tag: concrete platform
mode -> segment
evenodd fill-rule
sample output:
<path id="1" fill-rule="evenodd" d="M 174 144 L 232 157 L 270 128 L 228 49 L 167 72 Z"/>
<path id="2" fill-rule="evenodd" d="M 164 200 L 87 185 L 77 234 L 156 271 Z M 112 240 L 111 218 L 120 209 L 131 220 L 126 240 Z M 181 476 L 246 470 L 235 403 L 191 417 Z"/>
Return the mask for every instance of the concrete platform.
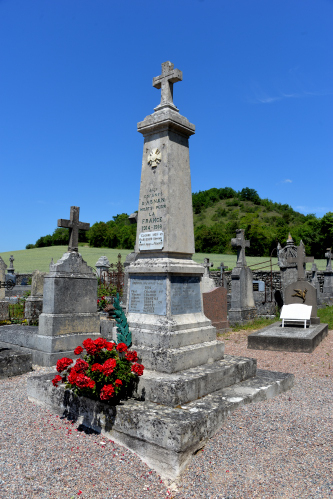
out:
<path id="1" fill-rule="evenodd" d="M 242 405 L 268 399 L 292 388 L 294 381 L 294 376 L 290 374 L 258 370 L 254 377 L 189 403 L 172 408 L 165 405 L 131 399 L 114 406 L 104 402 L 90 400 L 84 397 L 77 397 L 62 386 L 54 388 L 51 381 L 55 373 L 31 377 L 27 381 L 28 400 L 46 407 L 55 413 L 66 416 L 100 433 L 133 451 L 150 467 L 157 471 L 164 478 L 175 480 L 189 463 L 194 453 L 201 448 L 218 431 L 230 413 Z"/>
<path id="2" fill-rule="evenodd" d="M 325 337 L 328 333 L 328 324 L 318 324 L 311 325 L 305 329 L 300 326 L 285 326 L 283 329 L 280 321 L 247 336 L 248 338 L 248 349 L 284 351 L 301 352 L 311 353 Z"/>
<path id="3" fill-rule="evenodd" d="M 0 379 L 2 379 L 22 374 L 27 372 L 32 371 L 32 357 L 29 353 L 25 353 L 18 351 L 14 349 L 4 347 L 0 345 Z"/>

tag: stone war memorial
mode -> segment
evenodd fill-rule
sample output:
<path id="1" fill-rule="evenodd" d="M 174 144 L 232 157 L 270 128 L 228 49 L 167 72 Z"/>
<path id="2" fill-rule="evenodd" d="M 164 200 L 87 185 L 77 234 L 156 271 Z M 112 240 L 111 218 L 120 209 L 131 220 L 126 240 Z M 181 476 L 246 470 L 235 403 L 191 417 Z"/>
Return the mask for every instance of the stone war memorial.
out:
<path id="1" fill-rule="evenodd" d="M 161 91 L 161 103 L 137 126 L 144 139 L 136 244 L 135 252 L 127 268 L 128 280 L 127 317 L 132 335 L 132 348 L 136 350 L 145 369 L 139 380 L 134 397 L 114 406 L 103 402 L 84 399 L 74 400 L 71 394 L 52 386 L 53 374 L 31 377 L 28 381 L 28 399 L 43 404 L 59 414 L 73 414 L 86 425 L 132 450 L 164 478 L 175 479 L 183 470 L 191 458 L 222 425 L 229 414 L 240 405 L 269 398 L 293 387 L 293 375 L 266 371 L 256 371 L 256 359 L 235 357 L 224 354 L 224 344 L 216 338 L 216 330 L 203 312 L 203 302 L 200 284 L 205 268 L 192 260 L 194 242 L 189 153 L 189 137 L 195 133 L 195 126 L 182 116 L 173 102 L 173 84 L 182 80 L 182 72 L 166 61 L 162 66 L 162 74 L 153 79 L 153 86 Z M 70 327 L 71 322 L 65 309 L 54 307 L 58 300 L 46 299 L 47 306 L 42 324 L 44 334 L 53 328 L 53 339 L 63 326 L 78 341 Z M 49 297 L 54 296 L 56 277 L 71 266 L 72 259 L 76 261 L 79 269 L 83 265 L 76 254 L 66 253 L 46 278 Z M 53 317 L 55 313 L 66 314 L 65 319 Z M 77 314 L 73 314 L 73 322 L 78 320 Z"/>
<path id="2" fill-rule="evenodd" d="M 293 323 L 282 326 L 281 321 L 248 335 L 248 348 L 274 350 L 305 352 L 312 352 L 316 347 L 328 333 L 328 324 L 320 324 L 320 320 L 317 316 L 317 289 L 312 283 L 308 282 L 305 276 L 305 264 L 308 262 L 313 262 L 315 258 L 306 256 L 304 244 L 301 240 L 299 245 L 296 249 L 296 257 L 289 256 L 287 260 L 287 264 L 296 264 L 297 272 L 297 280 L 287 285 L 284 291 L 284 301 L 285 305 L 292 305 L 294 304 L 311 306 L 310 323 L 308 327 L 304 328 L 301 322 L 301 318 L 296 316 L 292 318 Z M 299 323 L 295 322 L 299 318 Z"/>

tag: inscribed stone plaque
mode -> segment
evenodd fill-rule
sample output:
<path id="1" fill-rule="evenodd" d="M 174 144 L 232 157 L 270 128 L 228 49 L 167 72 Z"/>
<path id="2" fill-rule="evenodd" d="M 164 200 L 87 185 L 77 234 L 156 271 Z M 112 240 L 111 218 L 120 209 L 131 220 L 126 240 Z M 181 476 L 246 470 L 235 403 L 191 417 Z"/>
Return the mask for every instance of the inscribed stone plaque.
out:
<path id="1" fill-rule="evenodd" d="M 166 276 L 147 276 L 143 277 L 139 276 L 131 276 L 130 279 L 129 302 L 129 313 L 153 314 L 160 315 L 166 315 Z"/>
<path id="2" fill-rule="evenodd" d="M 202 312 L 201 301 L 200 278 L 199 277 L 177 276 L 171 276 L 171 314 L 174 315 L 192 313 Z"/>
<path id="3" fill-rule="evenodd" d="M 157 231 L 155 232 L 150 232 L 140 233 L 139 238 L 139 251 L 146 250 L 163 249 L 164 243 L 164 232 L 162 231 Z"/>

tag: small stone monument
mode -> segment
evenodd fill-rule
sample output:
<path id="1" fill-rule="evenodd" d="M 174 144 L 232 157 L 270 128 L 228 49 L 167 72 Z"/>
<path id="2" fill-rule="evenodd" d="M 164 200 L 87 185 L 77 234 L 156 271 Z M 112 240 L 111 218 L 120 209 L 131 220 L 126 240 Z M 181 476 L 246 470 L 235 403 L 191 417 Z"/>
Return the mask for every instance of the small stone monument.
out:
<path id="1" fill-rule="evenodd" d="M 43 297 L 44 277 L 47 272 L 40 272 L 39 270 L 35 270 L 32 275 L 31 290 L 31 295 L 27 299 L 25 305 L 25 319 L 27 319 L 29 325 L 35 322 L 39 317 L 42 312 L 43 306 Z"/>
<path id="2" fill-rule="evenodd" d="M 221 287 L 216 287 L 212 290 L 208 292 L 203 293 L 203 301 L 204 313 L 207 318 L 211 320 L 213 326 L 216 328 L 217 332 L 222 332 L 229 328 L 229 324 L 227 316 L 227 292 L 226 288 L 219 286 Z"/>
<path id="3" fill-rule="evenodd" d="M 101 256 L 98 260 L 95 265 L 98 277 L 102 277 L 103 272 L 107 271 L 110 267 L 110 263 L 107 257 L 105 256 Z"/>
<path id="4" fill-rule="evenodd" d="M 70 220 L 58 220 L 58 227 L 68 227 L 70 231 L 68 250 L 57 263 L 50 263 L 50 272 L 44 276 L 43 311 L 39 318 L 39 326 L 38 335 L 41 365 L 54 365 L 59 358 L 73 355 L 74 348 L 88 338 L 98 338 L 100 330 L 100 320 L 97 311 L 97 279 L 92 269 L 86 263 L 78 252 L 78 230 L 89 230 L 90 224 L 79 222 L 79 207 L 71 206 Z"/>
<path id="5" fill-rule="evenodd" d="M 220 267 L 220 273 L 219 286 L 226 288 L 227 288 L 227 282 L 225 274 L 225 272 L 228 268 L 228 266 L 224 266 L 224 262 L 221 262 Z"/>
<path id="6" fill-rule="evenodd" d="M 331 248 L 327 248 L 325 255 L 326 260 L 327 258 L 327 263 L 326 268 L 324 272 L 324 277 L 323 294 L 325 298 L 333 298 L 333 273 L 331 260 L 333 255 L 332 254 Z"/>
<path id="7" fill-rule="evenodd" d="M 0 255 L 0 280 L 1 284 L 0 291 L 0 320 L 4 320 L 8 319 L 9 302 L 5 300 L 5 287 L 3 287 L 6 281 L 6 272 L 7 266 L 3 260 Z"/>
<path id="8" fill-rule="evenodd" d="M 312 265 L 311 272 L 312 272 L 311 279 L 311 283 L 315 288 L 317 292 L 317 305 L 320 305 L 320 297 L 321 293 L 320 289 L 320 285 L 317 274 L 318 270 L 317 266 L 314 262 Z"/>
<path id="9" fill-rule="evenodd" d="M 213 267 L 213 263 L 212 261 L 211 263 L 209 258 L 204 258 L 204 262 L 203 265 L 204 269 L 204 273 L 201 282 L 201 291 L 202 293 L 206 293 L 216 288 L 215 281 L 210 276 L 209 269 Z"/>
<path id="10" fill-rule="evenodd" d="M 243 323 L 254 318 L 256 314 L 256 309 L 253 294 L 253 275 L 251 270 L 246 263 L 245 248 L 250 246 L 250 241 L 245 240 L 243 228 L 236 230 L 237 237 L 232 239 L 231 242 L 232 246 L 237 247 L 237 260 L 236 267 L 232 270 L 231 277 L 231 307 L 229 311 L 229 320 L 231 324 L 239 323 Z"/>
<path id="11" fill-rule="evenodd" d="M 284 298 L 284 291 L 287 286 L 291 283 L 297 281 L 297 267 L 295 262 L 291 262 L 290 259 L 296 258 L 297 254 L 297 247 L 294 242 L 290 232 L 286 241 L 286 245 L 283 249 L 279 242 L 277 248 L 278 264 L 279 268 L 280 266 L 281 278 L 281 289 L 282 295 Z"/>
<path id="12" fill-rule="evenodd" d="M 5 278 L 5 279 L 7 283 L 10 279 L 15 285 L 16 283 L 16 277 L 15 270 L 13 265 L 14 259 L 13 255 L 11 255 L 9 259 L 9 263 L 10 262 L 8 269 L 7 267 L 7 272 Z"/>

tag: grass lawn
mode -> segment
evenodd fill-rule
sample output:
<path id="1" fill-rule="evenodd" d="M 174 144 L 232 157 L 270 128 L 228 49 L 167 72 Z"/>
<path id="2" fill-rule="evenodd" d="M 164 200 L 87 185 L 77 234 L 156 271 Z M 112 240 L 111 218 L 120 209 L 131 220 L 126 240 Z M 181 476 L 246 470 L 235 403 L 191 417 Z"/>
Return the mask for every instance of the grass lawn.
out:
<path id="1" fill-rule="evenodd" d="M 15 257 L 14 266 L 16 272 L 21 273 L 30 273 L 37 269 L 41 271 L 48 272 L 52 257 L 55 263 L 63 254 L 67 250 L 67 246 L 52 246 L 50 247 L 38 248 L 6 252 L 0 254 L 5 263 L 9 266 L 9 258 L 11 254 Z M 104 248 L 93 248 L 86 245 L 79 247 L 79 251 L 88 265 L 94 267 L 99 257 L 105 255 L 109 259 L 110 263 L 117 263 L 117 254 L 121 254 L 123 263 L 130 250 Z M 214 268 L 217 268 L 222 262 L 231 269 L 236 265 L 236 255 L 232 255 L 197 253 L 192 258 L 199 263 L 203 263 L 204 258 L 209 258 L 214 264 Z M 247 262 L 249 266 L 269 260 L 269 257 L 247 257 Z M 319 270 L 324 270 L 326 266 L 326 260 L 314 260 Z M 273 257 L 273 270 L 279 270 L 277 264 L 277 259 Z M 269 271 L 269 262 L 261 265 L 266 267 L 262 269 Z M 261 264 L 251 268 L 254 270 L 260 270 Z M 311 269 L 312 264 L 307 264 L 307 270 Z"/>
<path id="2" fill-rule="evenodd" d="M 317 314 L 320 319 L 321 323 L 326 323 L 328 324 L 328 328 L 329 330 L 333 330 L 333 306 L 327 306 L 327 307 L 320 309 L 318 309 Z"/>

